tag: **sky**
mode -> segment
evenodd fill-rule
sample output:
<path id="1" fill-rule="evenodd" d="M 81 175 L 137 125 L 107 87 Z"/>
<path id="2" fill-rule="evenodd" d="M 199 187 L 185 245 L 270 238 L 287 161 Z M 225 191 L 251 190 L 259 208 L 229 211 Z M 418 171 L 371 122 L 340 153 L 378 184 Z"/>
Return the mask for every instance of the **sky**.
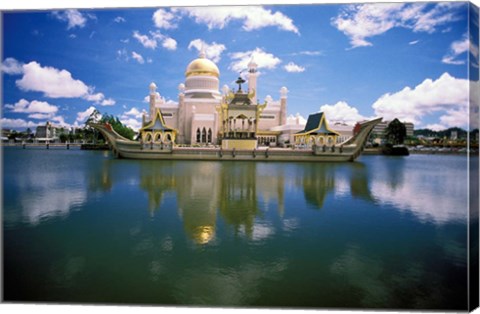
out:
<path id="1" fill-rule="evenodd" d="M 186 66 L 197 57 L 202 46 L 206 48 L 206 55 L 217 64 L 220 70 L 220 86 L 235 87 L 236 77 L 245 74 L 247 62 L 253 57 L 258 66 L 257 93 L 261 103 L 269 95 L 276 101 L 280 96 L 279 90 L 284 86 L 288 89 L 288 115 L 300 115 L 306 118 L 312 113 L 323 111 L 330 122 L 338 121 L 352 125 L 362 120 L 380 117 L 414 123 L 415 129 L 428 128 L 439 130 L 457 126 L 468 129 L 469 89 L 478 83 L 478 61 L 478 32 L 469 23 L 470 4 L 463 2 L 400 3 L 390 3 L 236 6 L 112 8 L 45 10 L 4 10 L 2 17 L 2 127 L 23 130 L 45 124 L 47 120 L 66 127 L 81 127 L 94 109 L 117 116 L 123 122 L 136 130 L 141 126 L 141 113 L 149 109 L 146 99 L 149 83 L 155 82 L 159 93 L 168 102 L 178 102 L 178 84 L 183 83 Z"/>

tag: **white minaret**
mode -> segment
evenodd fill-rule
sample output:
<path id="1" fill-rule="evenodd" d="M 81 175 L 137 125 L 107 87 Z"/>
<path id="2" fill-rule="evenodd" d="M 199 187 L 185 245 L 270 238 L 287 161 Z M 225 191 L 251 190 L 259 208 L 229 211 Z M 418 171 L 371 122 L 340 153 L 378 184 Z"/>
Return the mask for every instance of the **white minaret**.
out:
<path id="1" fill-rule="evenodd" d="M 257 94 L 258 96 L 257 89 L 257 65 L 254 60 L 253 55 L 252 56 L 250 61 L 248 64 L 248 93 L 252 93 L 253 92 L 252 100 L 253 104 L 257 104 Z"/>
<path id="2" fill-rule="evenodd" d="M 287 104 L 287 96 L 288 90 L 286 87 L 282 87 L 280 90 L 280 94 L 281 96 L 280 101 L 281 105 L 280 118 L 280 125 L 284 125 L 286 124 Z"/>
<path id="3" fill-rule="evenodd" d="M 152 121 L 154 118 L 155 112 L 156 94 L 157 87 L 155 83 L 153 82 L 149 85 L 150 93 L 150 102 L 149 100 L 150 108 L 150 117 Z"/>
<path id="4" fill-rule="evenodd" d="M 184 143 L 185 141 L 185 114 L 186 116 L 185 104 L 184 100 L 185 96 L 185 86 L 182 82 L 178 87 L 179 92 L 178 97 L 179 103 L 178 124 L 178 129 L 179 131 L 177 143 Z"/>

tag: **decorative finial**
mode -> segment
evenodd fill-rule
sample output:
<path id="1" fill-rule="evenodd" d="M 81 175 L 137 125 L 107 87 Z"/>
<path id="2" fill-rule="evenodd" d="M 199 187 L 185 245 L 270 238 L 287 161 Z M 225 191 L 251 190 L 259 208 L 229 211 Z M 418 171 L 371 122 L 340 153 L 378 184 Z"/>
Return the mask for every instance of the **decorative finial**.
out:
<path id="1" fill-rule="evenodd" d="M 248 67 L 251 68 L 256 68 L 258 66 L 255 61 L 254 59 L 254 55 L 252 54 L 251 58 L 248 64 Z"/>
<path id="2" fill-rule="evenodd" d="M 239 85 L 238 92 L 242 92 L 241 84 L 242 84 L 246 82 L 243 78 L 242 79 L 240 75 L 239 77 L 236 81 L 235 83 Z"/>
<path id="3" fill-rule="evenodd" d="M 199 54 L 199 58 L 206 58 L 206 55 L 205 44 L 202 42 L 201 48 Z"/>

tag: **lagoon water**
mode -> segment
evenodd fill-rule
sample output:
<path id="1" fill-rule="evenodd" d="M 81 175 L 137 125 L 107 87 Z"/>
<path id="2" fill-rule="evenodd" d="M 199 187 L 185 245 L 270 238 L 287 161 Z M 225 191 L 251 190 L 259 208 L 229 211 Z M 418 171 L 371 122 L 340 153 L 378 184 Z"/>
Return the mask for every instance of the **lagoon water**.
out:
<path id="1" fill-rule="evenodd" d="M 284 163 L 161 161 L 117 160 L 106 152 L 72 150 L 3 148 L 3 219 L 4 301 L 70 303 L 94 303 L 271 307 L 421 309 L 467 309 L 467 156 L 413 155 L 405 157 L 363 156 L 353 163 Z"/>

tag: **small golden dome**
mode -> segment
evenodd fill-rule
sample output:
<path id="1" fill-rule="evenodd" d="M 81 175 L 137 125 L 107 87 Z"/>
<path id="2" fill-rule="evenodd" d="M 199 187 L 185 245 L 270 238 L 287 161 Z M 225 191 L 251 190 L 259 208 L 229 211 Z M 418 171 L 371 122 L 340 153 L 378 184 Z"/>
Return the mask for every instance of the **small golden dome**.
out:
<path id="1" fill-rule="evenodd" d="M 185 74 L 186 77 L 193 76 L 200 76 L 204 75 L 209 76 L 214 76 L 218 78 L 220 74 L 219 70 L 215 63 L 203 57 L 201 57 L 192 61 L 187 67 Z"/>

